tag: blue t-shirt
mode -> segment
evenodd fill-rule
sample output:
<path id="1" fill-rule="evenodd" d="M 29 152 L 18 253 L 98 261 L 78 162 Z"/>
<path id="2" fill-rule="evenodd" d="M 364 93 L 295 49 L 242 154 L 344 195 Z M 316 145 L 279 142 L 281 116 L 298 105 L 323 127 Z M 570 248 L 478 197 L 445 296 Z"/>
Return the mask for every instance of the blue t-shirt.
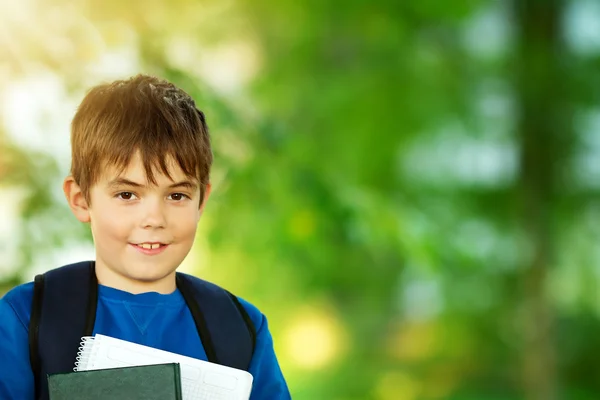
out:
<path id="1" fill-rule="evenodd" d="M 137 295 L 100 285 L 94 333 L 103 334 L 191 357 L 207 360 L 194 320 L 179 290 L 167 295 L 151 292 Z M 0 400 L 34 400 L 34 381 L 29 358 L 28 328 L 31 310 L 33 291 L 33 283 L 28 283 L 16 287 L 0 299 Z M 249 371 L 254 377 L 251 400 L 265 399 L 274 400 L 291 398 L 274 351 L 272 337 L 269 331 L 266 318 L 257 308 L 242 299 L 239 299 L 257 329 L 256 345 Z"/>

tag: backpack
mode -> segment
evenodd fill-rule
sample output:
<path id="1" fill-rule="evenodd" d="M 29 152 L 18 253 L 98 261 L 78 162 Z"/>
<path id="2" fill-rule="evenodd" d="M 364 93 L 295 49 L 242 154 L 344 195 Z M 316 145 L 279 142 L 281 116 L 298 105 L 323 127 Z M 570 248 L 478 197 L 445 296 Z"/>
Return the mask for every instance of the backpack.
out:
<path id="1" fill-rule="evenodd" d="M 92 335 L 95 322 L 98 293 L 98 282 L 96 277 L 94 261 L 87 261 L 61 267 L 36 276 L 34 280 L 34 290 L 29 331 L 30 360 L 34 377 L 36 400 L 48 400 L 47 374 L 72 372 L 82 337 Z M 236 296 L 218 286 L 190 275 L 177 272 L 176 283 L 193 317 L 202 343 L 205 349 L 208 361 L 235 368 L 248 370 L 256 342 L 256 330 L 250 318 Z"/>

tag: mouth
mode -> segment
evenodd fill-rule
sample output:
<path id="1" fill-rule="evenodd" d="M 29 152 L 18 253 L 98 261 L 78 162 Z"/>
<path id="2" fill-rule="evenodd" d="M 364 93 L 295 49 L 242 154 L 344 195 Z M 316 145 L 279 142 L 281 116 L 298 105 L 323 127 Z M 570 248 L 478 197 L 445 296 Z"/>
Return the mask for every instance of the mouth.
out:
<path id="1" fill-rule="evenodd" d="M 150 250 L 157 249 L 161 247 L 167 246 L 167 244 L 158 242 L 143 242 L 145 243 L 140 243 L 134 244 L 136 243 L 131 243 L 132 245 L 143 249 Z"/>
<path id="2" fill-rule="evenodd" d="M 170 244 L 155 242 L 145 242 L 143 243 L 129 243 L 133 248 L 144 254 L 149 255 L 153 255 L 158 254 L 165 250 Z"/>

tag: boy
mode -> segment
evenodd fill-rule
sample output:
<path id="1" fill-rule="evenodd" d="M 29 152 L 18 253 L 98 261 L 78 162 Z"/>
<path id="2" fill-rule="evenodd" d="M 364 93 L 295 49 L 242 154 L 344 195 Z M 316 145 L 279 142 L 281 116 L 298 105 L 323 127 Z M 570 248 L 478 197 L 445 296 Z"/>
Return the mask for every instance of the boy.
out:
<path id="1" fill-rule="evenodd" d="M 181 274 L 175 272 L 192 247 L 198 222 L 211 191 L 209 177 L 212 155 L 208 131 L 203 114 L 187 94 L 170 83 L 150 76 L 139 75 L 131 79 L 93 88 L 83 100 L 73 120 L 71 129 L 72 161 L 71 174 L 64 180 L 63 189 L 70 208 L 77 219 L 90 225 L 96 253 L 96 262 L 89 262 L 92 279 L 91 283 L 74 280 L 55 300 L 74 303 L 69 294 L 74 287 L 90 293 L 91 317 L 90 334 L 98 333 L 205 360 L 219 356 L 208 350 L 222 340 L 219 334 L 206 341 L 202 333 L 207 323 L 197 313 L 180 285 Z M 71 315 L 64 316 L 68 311 L 47 315 L 49 306 L 39 307 L 44 289 L 38 289 L 37 282 L 17 286 L 0 299 L 0 400 L 27 400 L 47 397 L 45 373 L 52 372 L 52 364 L 73 366 L 76 354 L 66 357 L 53 355 L 53 344 L 45 346 L 43 325 L 62 318 L 69 326 Z M 254 377 L 251 399 L 289 399 L 290 395 L 277 361 L 265 316 L 248 302 L 231 295 L 252 334 L 253 346 L 250 352 L 248 370 Z M 214 313 L 214 304 L 206 302 L 199 307 Z M 215 286 L 211 286 L 209 293 L 226 292 Z M 67 336 L 75 328 L 61 326 Z M 208 318 L 208 331 L 217 332 Z M 190 283 L 199 282 L 196 278 L 189 278 Z"/>

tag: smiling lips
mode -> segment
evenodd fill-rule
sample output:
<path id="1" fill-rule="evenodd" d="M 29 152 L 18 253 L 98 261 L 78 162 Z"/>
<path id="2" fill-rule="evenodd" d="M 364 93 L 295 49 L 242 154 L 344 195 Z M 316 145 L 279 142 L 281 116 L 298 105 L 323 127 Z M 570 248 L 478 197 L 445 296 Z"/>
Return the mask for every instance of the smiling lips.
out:
<path id="1" fill-rule="evenodd" d="M 168 244 L 161 243 L 157 242 L 147 242 L 143 243 L 136 244 L 130 243 L 135 249 L 147 255 L 154 255 L 160 253 L 168 247 Z"/>

